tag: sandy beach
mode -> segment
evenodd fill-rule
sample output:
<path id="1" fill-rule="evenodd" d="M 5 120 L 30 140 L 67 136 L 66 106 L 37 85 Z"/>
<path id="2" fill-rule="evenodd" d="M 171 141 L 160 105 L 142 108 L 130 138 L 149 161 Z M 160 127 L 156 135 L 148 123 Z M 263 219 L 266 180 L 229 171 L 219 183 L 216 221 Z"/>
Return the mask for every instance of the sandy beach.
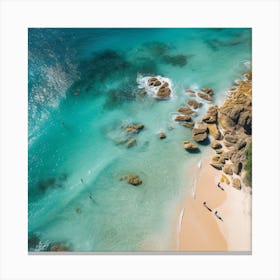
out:
<path id="1" fill-rule="evenodd" d="M 251 207 L 251 196 L 248 189 L 236 190 L 230 184 L 220 183 L 224 190 L 220 189 L 218 186 L 222 172 L 213 168 L 209 163 L 211 158 L 208 156 L 202 160 L 198 173 L 197 181 L 195 189 L 195 194 L 186 198 L 181 207 L 179 221 L 181 225 L 178 235 L 178 251 L 220 252 L 227 251 L 251 251 L 251 215 L 250 211 Z M 215 214 L 215 210 L 222 219 L 220 221 Z M 213 211 L 209 211 L 204 205 L 203 202 Z"/>

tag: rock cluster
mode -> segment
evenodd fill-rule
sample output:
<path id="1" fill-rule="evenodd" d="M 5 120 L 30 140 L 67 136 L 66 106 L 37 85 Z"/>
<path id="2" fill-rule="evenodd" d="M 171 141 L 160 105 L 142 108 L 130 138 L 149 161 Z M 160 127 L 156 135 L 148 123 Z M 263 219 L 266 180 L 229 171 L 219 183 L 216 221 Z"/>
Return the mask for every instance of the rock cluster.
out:
<path id="1" fill-rule="evenodd" d="M 192 99 L 188 100 L 187 104 L 195 109 L 197 109 L 201 107 L 202 105 L 202 103 L 195 100 L 195 99 Z"/>
<path id="2" fill-rule="evenodd" d="M 142 124 L 133 124 L 126 127 L 126 132 L 129 133 L 139 133 L 144 127 L 144 125 Z"/>
<path id="3" fill-rule="evenodd" d="M 194 111 L 190 108 L 187 106 L 181 106 L 176 110 L 180 113 L 186 115 L 190 115 L 194 113 Z"/>

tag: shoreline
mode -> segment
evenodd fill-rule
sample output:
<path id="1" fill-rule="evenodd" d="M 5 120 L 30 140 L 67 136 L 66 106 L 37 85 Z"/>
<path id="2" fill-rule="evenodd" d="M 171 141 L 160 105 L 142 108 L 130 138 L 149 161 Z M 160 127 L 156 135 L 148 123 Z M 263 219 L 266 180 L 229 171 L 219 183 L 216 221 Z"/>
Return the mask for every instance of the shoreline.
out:
<path id="1" fill-rule="evenodd" d="M 176 237 L 177 251 L 186 252 L 251 252 L 251 200 L 250 187 L 245 186 L 240 190 L 235 189 L 230 181 L 229 185 L 220 182 L 223 172 L 214 168 L 209 164 L 212 156 L 212 150 L 201 159 L 201 166 L 197 171 L 197 179 L 195 187 L 195 197 L 192 192 L 187 195 L 179 205 L 176 214 L 176 223 L 177 233 Z M 206 205 L 211 208 L 212 213 L 202 204 L 206 200 Z M 222 217 L 222 221 L 217 218 L 213 212 L 218 211 L 218 216 Z M 219 181 L 224 190 L 222 190 L 217 186 Z"/>

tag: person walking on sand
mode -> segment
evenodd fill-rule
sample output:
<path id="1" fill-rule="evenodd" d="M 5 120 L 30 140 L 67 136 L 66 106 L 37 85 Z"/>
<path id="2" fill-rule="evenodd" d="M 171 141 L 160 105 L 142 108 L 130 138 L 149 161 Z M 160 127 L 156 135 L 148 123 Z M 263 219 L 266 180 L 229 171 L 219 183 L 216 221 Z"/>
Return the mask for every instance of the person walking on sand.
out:
<path id="1" fill-rule="evenodd" d="M 205 201 L 204 200 L 203 204 L 205 208 L 211 212 L 212 212 L 212 208 L 211 210 L 207 205 Z"/>
<path id="2" fill-rule="evenodd" d="M 223 219 L 219 216 L 217 211 L 215 211 L 214 214 L 219 220 L 223 221 Z"/>

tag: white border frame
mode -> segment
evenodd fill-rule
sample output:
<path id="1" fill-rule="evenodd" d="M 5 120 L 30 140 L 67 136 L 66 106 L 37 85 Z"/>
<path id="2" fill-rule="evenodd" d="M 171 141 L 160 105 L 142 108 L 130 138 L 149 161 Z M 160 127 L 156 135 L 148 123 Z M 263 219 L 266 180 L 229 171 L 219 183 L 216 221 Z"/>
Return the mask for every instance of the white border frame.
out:
<path id="1" fill-rule="evenodd" d="M 278 0 L 209 1 L 116 1 L 48 1 L 0 0 L 1 6 L 1 60 L 1 186 L 0 201 L 1 235 L 0 279 L 140 279 L 268 279 L 280 279 L 279 260 L 279 165 L 279 54 L 279 4 Z M 214 255 L 185 255 L 165 256 L 117 255 L 113 256 L 83 255 L 34 256 L 27 254 L 27 27 L 253 27 L 253 33 L 253 193 L 253 255 L 240 256 Z"/>

